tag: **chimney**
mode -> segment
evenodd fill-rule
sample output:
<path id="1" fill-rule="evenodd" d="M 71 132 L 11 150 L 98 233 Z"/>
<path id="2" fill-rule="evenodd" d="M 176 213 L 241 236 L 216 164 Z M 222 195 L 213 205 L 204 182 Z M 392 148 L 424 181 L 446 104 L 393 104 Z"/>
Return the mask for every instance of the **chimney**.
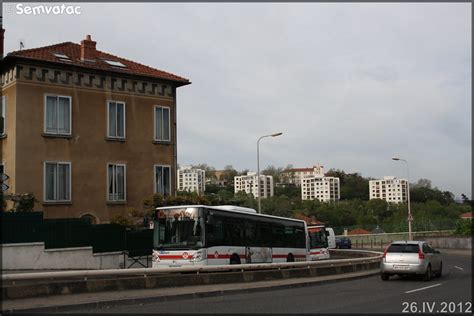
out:
<path id="1" fill-rule="evenodd" d="M 96 50 L 96 42 L 91 40 L 91 35 L 87 35 L 85 39 L 81 41 L 81 60 L 95 61 L 97 53 Z"/>

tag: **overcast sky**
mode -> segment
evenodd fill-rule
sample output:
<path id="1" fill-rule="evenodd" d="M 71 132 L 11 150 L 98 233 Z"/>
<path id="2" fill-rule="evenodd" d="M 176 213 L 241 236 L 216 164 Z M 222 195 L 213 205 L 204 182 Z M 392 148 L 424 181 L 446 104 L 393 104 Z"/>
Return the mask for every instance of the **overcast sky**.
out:
<path id="1" fill-rule="evenodd" d="M 182 165 L 205 163 L 218 169 L 231 164 L 237 169 L 256 170 L 256 142 L 259 136 L 282 131 L 283 137 L 263 139 L 260 147 L 261 169 L 268 165 L 309 167 L 319 162 L 327 169 L 336 168 L 359 173 L 366 177 L 381 177 L 387 175 L 406 177 L 406 165 L 390 160 L 393 155 L 409 160 L 411 182 L 427 177 L 440 189 L 471 195 L 471 3 L 392 4 L 388 3 L 323 4 L 319 3 L 301 4 L 203 4 L 80 4 L 80 15 L 20 15 L 15 3 L 8 3 L 3 6 L 6 52 L 17 50 L 21 39 L 31 48 L 67 41 L 79 43 L 87 34 L 91 34 L 99 49 L 189 78 L 193 84 L 178 89 L 178 162 Z"/>

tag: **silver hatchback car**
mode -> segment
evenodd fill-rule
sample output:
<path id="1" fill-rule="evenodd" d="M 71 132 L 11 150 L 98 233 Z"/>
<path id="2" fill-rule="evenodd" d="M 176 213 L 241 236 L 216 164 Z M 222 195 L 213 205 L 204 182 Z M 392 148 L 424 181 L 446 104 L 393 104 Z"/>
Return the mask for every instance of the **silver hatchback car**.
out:
<path id="1" fill-rule="evenodd" d="M 391 275 L 410 275 L 408 274 L 422 275 L 425 281 L 429 281 L 434 275 L 438 276 L 442 276 L 442 258 L 439 251 L 434 250 L 429 244 L 423 241 L 397 241 L 392 243 L 385 249 L 381 265 L 381 277 L 384 281 L 388 280 Z"/>

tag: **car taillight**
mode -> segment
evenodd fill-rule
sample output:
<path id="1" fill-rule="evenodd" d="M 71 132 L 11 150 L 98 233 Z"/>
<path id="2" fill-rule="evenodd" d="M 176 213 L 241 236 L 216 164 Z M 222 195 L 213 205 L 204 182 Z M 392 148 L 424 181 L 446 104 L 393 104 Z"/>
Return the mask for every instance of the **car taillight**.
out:
<path id="1" fill-rule="evenodd" d="M 419 259 L 425 259 L 425 257 L 420 247 L 419 249 L 419 253 L 418 251 Z"/>
<path id="2" fill-rule="evenodd" d="M 385 261 L 386 255 L 388 251 L 389 246 L 388 245 L 385 249 L 382 257 L 385 263 Z"/>

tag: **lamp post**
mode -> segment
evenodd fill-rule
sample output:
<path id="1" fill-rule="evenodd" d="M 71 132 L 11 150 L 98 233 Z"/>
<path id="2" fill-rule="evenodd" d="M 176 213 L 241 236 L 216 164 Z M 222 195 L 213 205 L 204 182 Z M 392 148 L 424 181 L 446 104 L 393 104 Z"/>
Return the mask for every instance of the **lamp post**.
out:
<path id="1" fill-rule="evenodd" d="M 408 219 L 407 217 L 408 223 L 408 234 L 409 234 L 408 238 L 409 240 L 413 240 L 412 235 L 412 224 L 413 220 L 414 220 L 411 212 L 410 203 L 410 195 L 409 172 L 409 168 L 408 161 L 404 159 L 402 159 L 398 157 L 392 157 L 392 160 L 397 161 L 402 161 L 406 163 L 407 169 L 407 197 L 408 215 Z"/>
<path id="2" fill-rule="evenodd" d="M 260 186 L 260 177 L 259 158 L 259 144 L 262 139 L 268 137 L 275 137 L 279 136 L 283 134 L 282 132 L 278 132 L 280 133 L 276 133 L 268 135 L 261 136 L 257 141 L 257 189 L 258 209 L 258 213 L 261 213 L 261 205 Z"/>

